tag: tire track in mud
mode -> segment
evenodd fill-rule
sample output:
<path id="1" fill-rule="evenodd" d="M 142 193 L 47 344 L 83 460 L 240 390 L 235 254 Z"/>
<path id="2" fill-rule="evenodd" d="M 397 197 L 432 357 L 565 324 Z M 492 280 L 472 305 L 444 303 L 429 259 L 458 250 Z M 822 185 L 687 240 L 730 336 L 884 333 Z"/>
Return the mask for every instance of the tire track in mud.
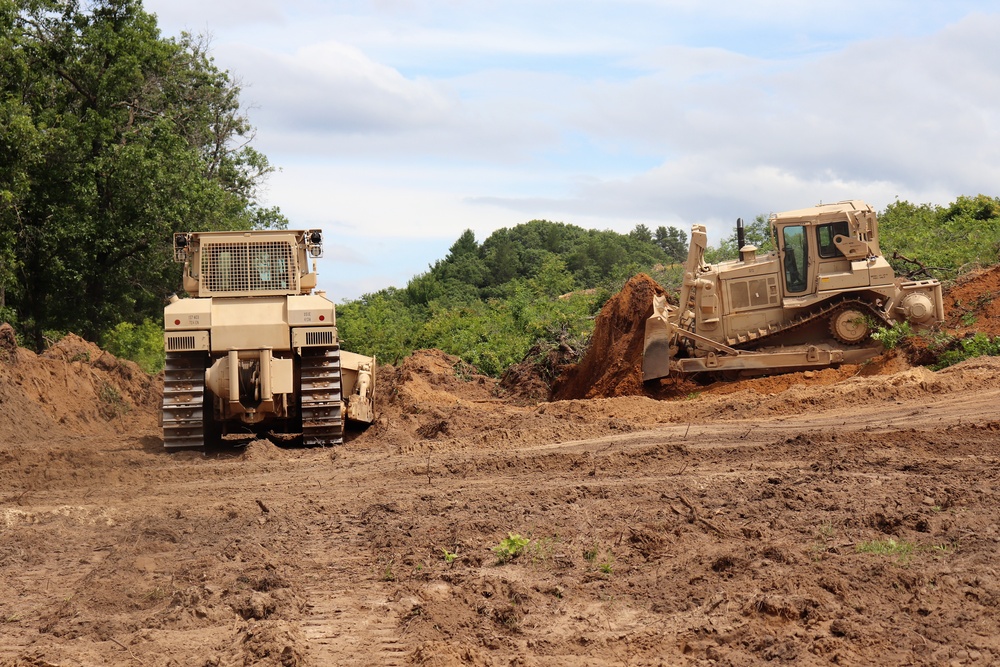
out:
<path id="1" fill-rule="evenodd" d="M 385 665 L 393 667 L 405 665 L 409 648 L 401 638 L 399 617 L 396 606 L 390 598 L 385 585 L 375 578 L 375 570 L 366 545 L 356 536 L 348 540 L 343 540 L 343 533 L 335 532 L 314 540 L 302 550 L 306 553 L 320 554 L 303 574 L 300 585 L 307 606 L 299 625 L 308 645 L 308 664 L 347 666 Z M 340 546 L 332 551 L 329 543 L 340 541 Z M 370 573 L 359 578 L 361 572 Z"/>

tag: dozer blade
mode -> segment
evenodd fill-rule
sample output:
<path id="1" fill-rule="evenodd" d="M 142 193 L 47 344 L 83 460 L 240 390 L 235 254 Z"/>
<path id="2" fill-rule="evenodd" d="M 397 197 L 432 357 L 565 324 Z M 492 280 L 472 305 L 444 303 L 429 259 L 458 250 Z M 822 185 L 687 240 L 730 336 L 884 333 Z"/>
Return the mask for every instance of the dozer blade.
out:
<path id="1" fill-rule="evenodd" d="M 655 314 L 646 320 L 642 369 L 644 382 L 670 376 L 670 344 L 671 334 L 670 325 L 661 317 Z"/>

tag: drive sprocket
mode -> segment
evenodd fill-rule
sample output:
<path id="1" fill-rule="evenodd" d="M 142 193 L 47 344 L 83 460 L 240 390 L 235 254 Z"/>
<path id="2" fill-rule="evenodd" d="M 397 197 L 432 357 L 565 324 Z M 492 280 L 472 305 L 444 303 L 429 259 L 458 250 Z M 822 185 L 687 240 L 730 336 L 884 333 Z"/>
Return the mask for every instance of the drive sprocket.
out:
<path id="1" fill-rule="evenodd" d="M 870 335 L 871 330 L 866 313 L 859 309 L 851 306 L 844 306 L 833 313 L 830 318 L 830 332 L 836 340 L 847 345 L 855 345 L 865 340 Z"/>

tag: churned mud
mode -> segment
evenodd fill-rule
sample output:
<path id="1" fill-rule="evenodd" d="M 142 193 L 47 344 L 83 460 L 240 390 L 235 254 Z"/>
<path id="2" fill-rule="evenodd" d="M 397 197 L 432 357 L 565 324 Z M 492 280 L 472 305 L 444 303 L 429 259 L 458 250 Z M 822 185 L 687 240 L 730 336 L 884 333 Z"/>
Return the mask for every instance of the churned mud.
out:
<path id="1" fill-rule="evenodd" d="M 421 351 L 378 375 L 379 420 L 366 431 L 351 431 L 342 448 L 301 449 L 248 438 L 213 451 L 164 453 L 158 427 L 159 384 L 134 366 L 72 336 L 40 355 L 0 343 L 0 665 L 675 665 L 838 664 L 988 665 L 1000 661 L 1000 524 L 998 514 L 1000 359 L 982 357 L 934 373 L 897 351 L 863 365 L 729 383 L 664 382 L 656 398 L 643 393 L 633 349 L 650 286 L 631 283 L 601 315 L 593 345 L 603 345 L 606 363 L 586 362 L 561 378 L 564 400 L 528 400 L 438 351 Z M 953 290 L 947 326 L 991 333 L 995 272 L 985 272 Z"/>

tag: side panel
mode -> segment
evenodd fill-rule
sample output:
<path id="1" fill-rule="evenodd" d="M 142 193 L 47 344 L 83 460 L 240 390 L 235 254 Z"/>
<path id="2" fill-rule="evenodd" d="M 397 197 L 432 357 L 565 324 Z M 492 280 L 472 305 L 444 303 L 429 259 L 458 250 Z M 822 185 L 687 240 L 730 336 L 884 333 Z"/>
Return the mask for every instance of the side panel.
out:
<path id="1" fill-rule="evenodd" d="M 167 305 L 164 310 L 164 327 L 167 332 L 174 331 L 207 330 L 212 326 L 212 298 L 188 298 L 177 300 Z"/>
<path id="2" fill-rule="evenodd" d="M 865 260 L 855 261 L 841 259 L 833 261 L 821 261 L 819 265 L 819 283 L 818 288 L 820 292 L 869 286 L 870 282 L 869 262 Z"/>
<path id="3" fill-rule="evenodd" d="M 742 266 L 738 265 L 731 270 L 724 270 L 723 291 L 726 304 L 726 314 L 724 332 L 727 337 L 735 337 L 783 323 L 784 315 L 780 302 L 780 279 L 776 269 L 778 264 L 774 261 L 766 261 Z"/>
<path id="4" fill-rule="evenodd" d="M 335 324 L 335 308 L 333 303 L 321 295 L 296 295 L 288 297 L 288 323 L 293 326 L 322 326 Z"/>

